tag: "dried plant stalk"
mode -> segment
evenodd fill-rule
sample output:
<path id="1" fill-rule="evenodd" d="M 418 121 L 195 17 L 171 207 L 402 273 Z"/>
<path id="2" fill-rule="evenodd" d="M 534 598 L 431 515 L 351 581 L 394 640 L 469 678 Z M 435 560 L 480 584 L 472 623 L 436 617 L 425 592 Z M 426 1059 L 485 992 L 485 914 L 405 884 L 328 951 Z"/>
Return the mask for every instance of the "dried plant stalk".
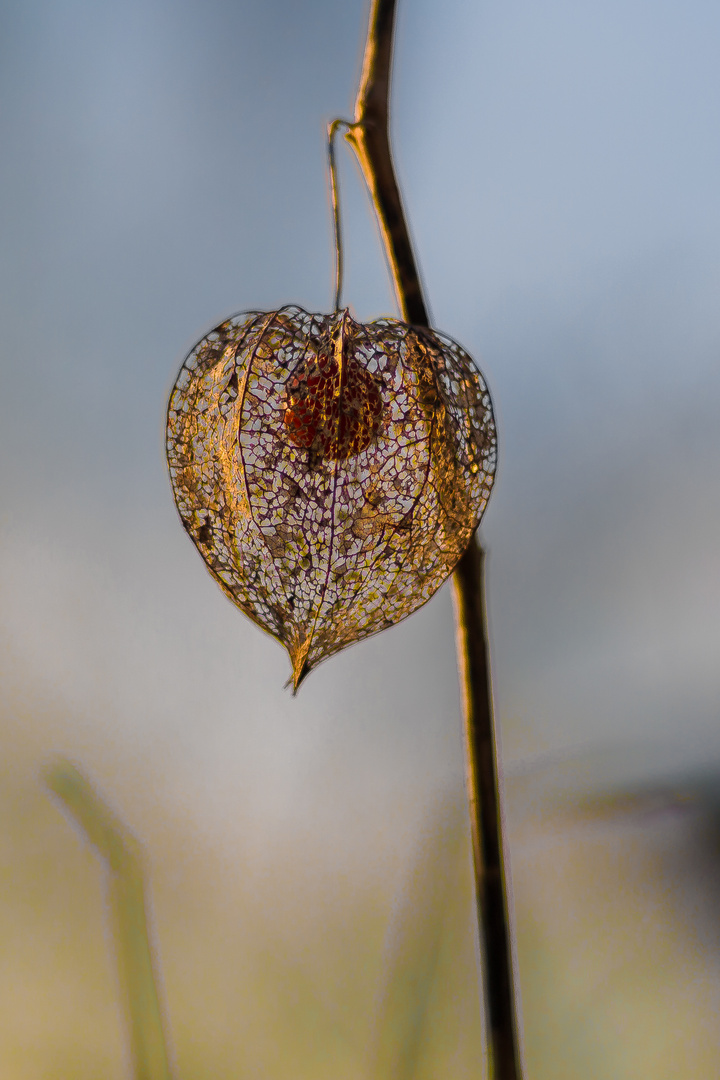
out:
<path id="1" fill-rule="evenodd" d="M 516 1013 L 511 940 L 504 875 L 503 842 L 497 763 L 497 744 L 493 715 L 484 600 L 484 552 L 476 537 L 472 538 L 458 565 L 454 582 L 458 625 L 457 635 L 464 704 L 468 789 L 472 830 L 480 943 L 483 958 L 488 1015 L 490 1070 L 495 1080 L 519 1080 L 522 1074 Z M 396 0 L 373 0 L 354 121 L 348 128 L 347 137 L 356 152 L 375 207 L 387 257 L 403 317 L 416 325 L 428 325 L 427 311 L 392 160 L 389 137 L 388 106 Z"/>

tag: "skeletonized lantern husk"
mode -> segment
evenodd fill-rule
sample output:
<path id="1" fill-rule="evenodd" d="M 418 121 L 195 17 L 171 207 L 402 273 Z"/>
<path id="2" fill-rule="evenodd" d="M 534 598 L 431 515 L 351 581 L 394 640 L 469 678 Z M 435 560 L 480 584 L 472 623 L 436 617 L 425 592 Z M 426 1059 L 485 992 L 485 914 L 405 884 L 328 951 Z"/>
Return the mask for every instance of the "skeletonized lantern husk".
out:
<path id="1" fill-rule="evenodd" d="M 277 311 L 242 313 L 220 324 L 196 345 L 183 364 L 171 396 L 168 413 L 167 452 L 176 503 L 184 525 L 220 586 L 242 611 L 285 644 L 291 659 L 295 687 L 317 663 L 356 641 L 398 622 L 427 601 L 455 568 L 481 518 L 491 490 L 496 462 L 496 434 L 489 392 L 471 357 L 454 341 L 435 332 L 388 319 L 358 325 L 346 311 L 320 316 L 291 306 Z"/>

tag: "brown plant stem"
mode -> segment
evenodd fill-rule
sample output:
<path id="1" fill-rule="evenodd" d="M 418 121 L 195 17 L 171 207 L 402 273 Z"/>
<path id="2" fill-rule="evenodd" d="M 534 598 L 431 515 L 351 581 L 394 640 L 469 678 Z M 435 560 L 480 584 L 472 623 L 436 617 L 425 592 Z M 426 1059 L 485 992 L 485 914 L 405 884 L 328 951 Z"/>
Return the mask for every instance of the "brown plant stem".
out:
<path id="1" fill-rule="evenodd" d="M 511 941 L 504 875 L 503 844 L 484 594 L 484 551 L 475 536 L 457 566 L 454 577 L 458 654 L 463 693 L 468 792 L 472 831 L 478 917 L 488 1023 L 490 1074 L 496 1080 L 520 1080 L 521 1072 L 516 1015 Z M 418 326 L 428 326 L 428 314 L 393 165 L 389 139 L 388 106 L 396 0 L 373 0 L 354 119 L 345 136 L 354 148 L 374 204 L 403 320 Z"/>
<path id="2" fill-rule="evenodd" d="M 470 812 L 480 938 L 486 973 L 485 984 L 491 1057 L 491 1074 L 501 1080 L 520 1080 L 521 1075 L 509 920 L 504 873 L 502 824 L 497 765 L 497 742 L 495 734 L 486 621 L 484 578 L 485 553 L 478 540 L 474 538 L 455 569 L 454 590 L 458 660 L 463 695 L 467 784 Z"/>

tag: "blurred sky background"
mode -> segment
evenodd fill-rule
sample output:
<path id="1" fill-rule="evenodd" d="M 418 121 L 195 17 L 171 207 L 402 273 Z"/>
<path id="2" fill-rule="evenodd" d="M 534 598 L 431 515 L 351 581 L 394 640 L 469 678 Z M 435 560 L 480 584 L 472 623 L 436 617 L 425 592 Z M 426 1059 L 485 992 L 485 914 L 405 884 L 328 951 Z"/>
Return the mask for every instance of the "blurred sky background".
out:
<path id="1" fill-rule="evenodd" d="M 357 986 L 370 1002 L 381 965 L 382 927 L 432 809 L 462 796 L 463 760 L 450 588 L 404 623 L 321 666 L 291 698 L 285 652 L 234 609 L 211 579 L 177 519 L 163 456 L 166 399 L 186 351 L 212 326 L 235 311 L 292 304 L 327 311 L 331 302 L 332 257 L 324 139 L 327 120 L 352 113 L 367 17 L 366 0 L 124 0 L 6 0 L 0 5 L 1 392 L 0 689 L 3 795 L 3 933 L 19 944 L 5 1004 L 13 1078 L 57 1075 L 27 1054 L 47 1035 L 56 1064 L 61 1044 L 72 1076 L 71 1024 L 49 1019 L 80 949 L 68 930 L 80 901 L 55 908 L 49 897 L 80 880 L 101 927 L 100 893 L 91 856 L 75 872 L 79 843 L 41 791 L 39 769 L 63 752 L 94 777 L 147 847 L 156 882 L 156 915 L 171 1012 L 182 1027 L 177 1062 L 207 1061 L 207 1047 L 231 1046 L 237 1019 L 219 989 L 233 919 L 335 1003 Z M 657 783 L 712 784 L 720 762 L 720 65 L 720 8 L 709 0 L 512 0 L 400 0 L 392 101 L 393 149 L 434 323 L 477 357 L 494 395 L 500 434 L 499 478 L 484 521 L 494 681 L 510 818 L 525 823 L 540 812 L 528 791 L 589 791 Z M 370 208 L 349 149 L 342 148 L 340 169 L 347 266 L 345 298 L 364 320 L 397 313 Z M 548 865 L 517 840 L 516 905 L 527 906 Z M 258 1048 L 254 1075 L 303 1076 L 297 1056 L 271 1066 Z M 44 1014 L 30 973 L 45 966 L 50 992 Z M 97 1050 L 97 1076 L 122 1059 Z M 627 1076 L 650 1076 L 632 1058 Z"/>

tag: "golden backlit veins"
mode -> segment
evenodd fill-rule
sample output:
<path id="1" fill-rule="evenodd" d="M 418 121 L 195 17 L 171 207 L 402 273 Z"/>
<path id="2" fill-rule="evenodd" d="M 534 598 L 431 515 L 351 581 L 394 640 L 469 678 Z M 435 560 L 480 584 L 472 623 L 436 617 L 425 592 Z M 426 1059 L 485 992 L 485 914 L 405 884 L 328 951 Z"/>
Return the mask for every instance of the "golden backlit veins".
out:
<path id="1" fill-rule="evenodd" d="M 291 306 L 277 311 L 243 313 L 222 323 L 196 345 L 182 365 L 168 408 L 167 453 L 176 503 L 184 525 L 222 589 L 250 617 L 284 644 L 290 655 L 295 686 L 319 662 L 348 645 L 401 620 L 427 601 L 452 571 L 483 514 L 492 487 L 498 448 L 489 391 L 471 358 L 451 338 L 390 319 L 359 325 L 344 311 L 320 316 Z"/>

